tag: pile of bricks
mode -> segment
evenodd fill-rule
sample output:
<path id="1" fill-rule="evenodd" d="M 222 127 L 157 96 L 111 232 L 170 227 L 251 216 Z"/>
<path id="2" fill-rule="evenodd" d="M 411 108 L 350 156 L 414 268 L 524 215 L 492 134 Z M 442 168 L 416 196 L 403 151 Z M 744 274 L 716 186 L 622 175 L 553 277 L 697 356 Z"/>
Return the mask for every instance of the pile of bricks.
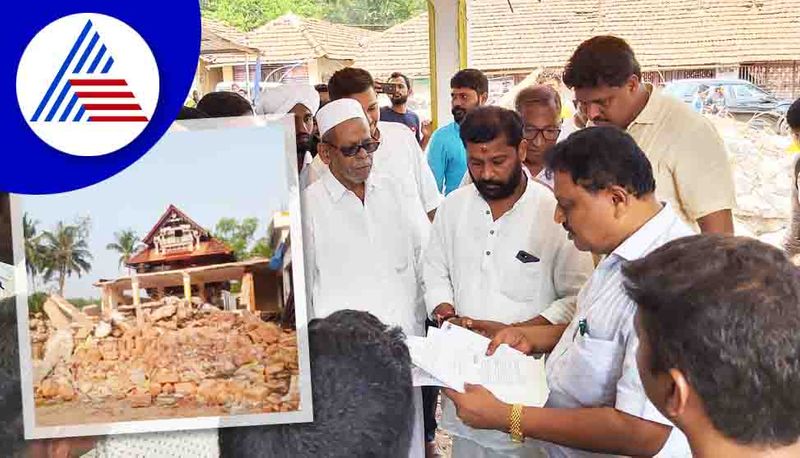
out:
<path id="1" fill-rule="evenodd" d="M 38 404 L 85 402 L 99 405 L 108 400 L 126 401 L 132 408 L 163 406 L 219 407 L 230 413 L 281 412 L 297 410 L 299 406 L 298 361 L 296 331 L 281 328 L 246 311 L 222 311 L 195 298 L 191 303 L 172 296 L 159 301 L 143 304 L 144 320 L 137 320 L 132 311 L 117 310 L 103 317 L 89 317 L 91 324 L 53 326 L 49 319 L 34 316 L 31 321 L 33 350 L 35 371 L 35 397 Z"/>

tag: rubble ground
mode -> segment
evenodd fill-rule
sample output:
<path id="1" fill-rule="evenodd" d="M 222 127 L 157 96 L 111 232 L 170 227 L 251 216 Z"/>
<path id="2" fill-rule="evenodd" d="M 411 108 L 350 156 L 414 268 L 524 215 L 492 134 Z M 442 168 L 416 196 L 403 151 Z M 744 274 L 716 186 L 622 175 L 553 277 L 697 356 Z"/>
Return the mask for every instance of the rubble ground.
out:
<path id="1" fill-rule="evenodd" d="M 212 416 L 293 411 L 299 409 L 298 362 L 296 332 L 265 321 L 245 310 L 223 311 L 196 298 L 189 302 L 173 296 L 142 304 L 143 320 L 138 322 L 132 306 L 122 306 L 102 317 L 86 315 L 76 309 L 71 310 L 64 299 L 52 295 L 45 304 L 45 313 L 34 313 L 30 320 L 37 424 L 43 425 L 72 424 L 199 416 Z"/>

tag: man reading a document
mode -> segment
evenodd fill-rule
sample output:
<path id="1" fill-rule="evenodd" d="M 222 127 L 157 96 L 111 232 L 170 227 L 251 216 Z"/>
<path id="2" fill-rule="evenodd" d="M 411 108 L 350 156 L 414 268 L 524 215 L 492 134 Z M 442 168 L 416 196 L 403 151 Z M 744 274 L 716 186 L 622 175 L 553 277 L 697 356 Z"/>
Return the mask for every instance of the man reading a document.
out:
<path id="1" fill-rule="evenodd" d="M 556 206 L 553 194 L 546 186 L 528 178 L 522 169 L 527 147 L 523 134 L 523 123 L 518 113 L 495 106 L 478 107 L 467 115 L 460 127 L 460 134 L 467 151 L 467 166 L 474 183 L 456 190 L 446 197 L 437 214 L 423 263 L 426 308 L 432 317 L 441 321 L 459 316 L 462 323 L 469 318 L 497 327 L 524 322 L 535 322 L 543 324 L 568 323 L 577 292 L 587 279 L 592 268 L 591 256 L 579 252 L 568 239 L 566 231 L 551 218 Z M 456 419 L 452 404 L 446 402 L 443 408 L 442 426 L 454 435 L 453 456 L 477 457 L 499 453 L 511 456 L 526 456 L 525 446 L 510 443 L 502 433 L 473 430 Z"/>
<path id="2" fill-rule="evenodd" d="M 640 258 L 671 240 L 693 234 L 669 204 L 659 202 L 655 196 L 655 182 L 649 161 L 629 135 L 615 127 L 592 127 L 575 133 L 549 151 L 546 163 L 555 173 L 556 221 L 564 226 L 578 249 L 605 256 L 578 296 L 575 316 L 568 325 L 509 327 L 497 333 L 489 347 L 490 354 L 502 343 L 526 353 L 549 353 L 546 368 L 549 396 L 544 408 L 509 405 L 499 401 L 482 386 L 469 386 L 464 394 L 445 390 L 457 407 L 460 418 L 470 426 L 510 432 L 509 442 L 532 438 L 553 457 L 610 456 L 647 456 L 682 457 L 690 455 L 685 437 L 648 400 L 637 371 L 636 356 L 639 341 L 633 325 L 637 305 L 626 295 L 621 268 L 624 262 Z"/>

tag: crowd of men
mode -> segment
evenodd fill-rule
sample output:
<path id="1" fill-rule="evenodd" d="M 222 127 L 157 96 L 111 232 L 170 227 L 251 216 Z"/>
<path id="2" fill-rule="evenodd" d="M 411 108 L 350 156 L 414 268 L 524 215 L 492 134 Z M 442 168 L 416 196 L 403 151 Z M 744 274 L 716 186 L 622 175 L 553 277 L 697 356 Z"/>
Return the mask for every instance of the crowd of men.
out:
<path id="1" fill-rule="evenodd" d="M 324 86 L 289 86 L 265 89 L 255 110 L 237 94 L 207 94 L 183 118 L 291 113 L 295 120 L 298 171 L 300 178 L 307 296 L 310 326 L 315 423 L 221 431 L 221 451 L 232 456 L 434 456 L 436 389 L 412 389 L 408 355 L 395 328 L 416 337 L 447 320 L 492 338 L 489 354 L 503 343 L 530 355 L 544 354 L 549 397 L 544 407 L 506 405 L 481 386 L 467 386 L 464 393 L 444 389 L 441 427 L 453 435 L 453 457 L 606 456 L 800 456 L 800 277 L 784 252 L 750 239 L 733 237 L 734 186 L 723 140 L 705 117 L 645 82 L 633 50 L 622 38 L 599 36 L 581 43 L 566 64 L 562 77 L 553 75 L 517 92 L 512 109 L 487 105 L 488 79 L 477 69 L 461 70 L 450 79 L 453 122 L 433 130 L 406 107 L 412 84 L 402 73 L 391 74 L 391 107 L 379 108 L 375 81 L 366 70 L 351 67 L 337 71 Z M 800 143 L 800 105 L 794 103 L 788 122 Z"/>

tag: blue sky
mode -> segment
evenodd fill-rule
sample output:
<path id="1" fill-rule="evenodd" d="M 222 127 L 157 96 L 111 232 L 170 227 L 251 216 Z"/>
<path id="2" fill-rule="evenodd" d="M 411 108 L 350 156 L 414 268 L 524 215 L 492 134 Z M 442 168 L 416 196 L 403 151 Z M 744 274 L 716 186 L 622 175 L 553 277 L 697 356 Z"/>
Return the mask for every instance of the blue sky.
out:
<path id="1" fill-rule="evenodd" d="M 286 173 L 286 159 L 283 147 L 285 137 L 280 125 L 271 124 L 266 126 L 169 133 L 141 159 L 115 176 L 95 185 L 75 191 L 60 194 L 22 197 L 22 209 L 38 222 L 40 230 L 50 230 L 60 221 L 73 222 L 78 216 L 89 216 L 93 222 L 88 246 L 93 256 L 91 273 L 80 277 L 70 277 L 65 284 L 65 296 L 70 297 L 100 297 L 99 290 L 91 284 L 100 278 L 112 278 L 127 274 L 127 269 L 118 267 L 119 254 L 104 247 L 114 241 L 114 233 L 131 227 L 142 239 L 170 204 L 174 204 L 202 226 L 211 231 L 221 217 L 257 217 L 260 223 L 257 236 L 265 235 L 267 226 L 274 211 L 288 209 L 289 194 Z"/>

